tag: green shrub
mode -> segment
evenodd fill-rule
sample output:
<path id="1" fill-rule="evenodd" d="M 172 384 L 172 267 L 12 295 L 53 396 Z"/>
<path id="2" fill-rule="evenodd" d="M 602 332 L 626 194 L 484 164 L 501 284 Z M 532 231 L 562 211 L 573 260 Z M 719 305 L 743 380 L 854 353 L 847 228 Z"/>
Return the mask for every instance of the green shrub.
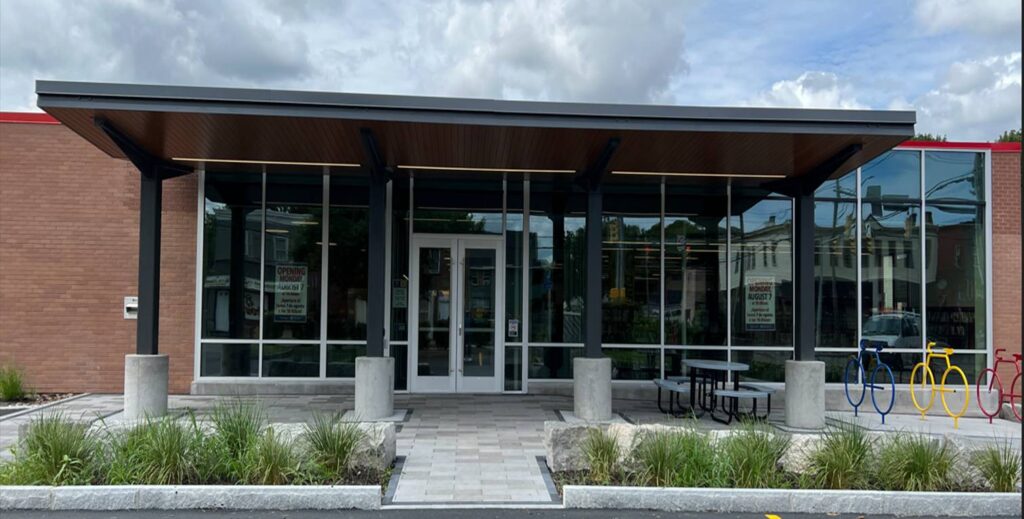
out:
<path id="1" fill-rule="evenodd" d="M 951 470 L 956 461 L 956 453 L 944 442 L 924 436 L 899 433 L 882 443 L 877 456 L 877 463 L 874 473 L 874 478 L 877 486 L 885 490 L 922 491 L 935 491 L 951 489 Z"/>
<path id="2" fill-rule="evenodd" d="M 298 482 L 302 475 L 300 463 L 292 442 L 278 436 L 271 427 L 264 432 L 242 456 L 239 473 L 241 483 L 245 484 L 266 485 L 280 485 Z"/>
<path id="3" fill-rule="evenodd" d="M 0 369 L 0 401 L 15 401 L 24 400 L 28 395 L 24 382 L 23 374 L 20 370 L 12 366 L 2 366 Z"/>
<path id="4" fill-rule="evenodd" d="M 355 423 L 342 423 L 338 414 L 329 415 L 317 413 L 313 415 L 311 423 L 307 423 L 305 427 L 304 436 L 312 463 L 316 466 L 321 477 L 331 482 L 336 482 L 342 480 L 349 469 L 349 465 L 352 457 L 364 435 Z"/>
<path id="5" fill-rule="evenodd" d="M 611 483 L 613 475 L 618 474 L 617 466 L 620 451 L 616 439 L 605 431 L 600 429 L 591 429 L 583 443 L 583 451 L 588 463 L 590 476 L 594 484 L 606 485 Z"/>
<path id="6" fill-rule="evenodd" d="M 61 414 L 52 414 L 34 420 L 24 441 L 18 448 L 13 449 L 14 457 L 0 469 L 0 483 L 16 485 L 74 485 L 91 484 L 97 480 L 99 466 L 101 459 L 99 443 L 89 429 L 88 424 L 71 421 Z"/>
<path id="7" fill-rule="evenodd" d="M 202 454 L 207 442 L 202 432 L 194 422 L 188 426 L 168 417 L 160 419 L 147 420 L 142 424 L 133 427 L 114 439 L 111 449 L 111 459 L 107 473 L 107 482 L 111 484 L 143 484 L 158 485 L 197 484 L 205 481 L 199 475 L 206 472 L 199 467 L 200 460 L 205 461 Z"/>
<path id="8" fill-rule="evenodd" d="M 866 488 L 869 477 L 869 463 L 873 443 L 864 430 L 852 424 L 844 422 L 840 425 L 828 429 L 823 436 L 818 449 L 811 454 L 809 472 L 811 485 L 817 488 L 834 489 L 857 489 Z"/>
<path id="9" fill-rule="evenodd" d="M 238 400 L 227 402 L 220 402 L 213 409 L 210 418 L 214 426 L 214 437 L 216 441 L 220 442 L 227 451 L 228 456 L 234 459 L 240 459 L 262 435 L 267 423 L 267 417 L 264 409 L 259 404 Z"/>
<path id="10" fill-rule="evenodd" d="M 718 470 L 713 442 L 709 436 L 694 430 L 687 430 L 682 432 L 657 432 L 643 439 L 638 445 L 634 454 L 638 466 L 637 479 L 640 484 L 646 486 L 700 487 L 718 486 Z"/>
<path id="11" fill-rule="evenodd" d="M 988 446 L 974 454 L 975 464 L 993 491 L 998 492 L 1015 492 L 1020 479 L 1021 467 L 1021 454 L 1013 448 L 1008 440 L 1001 445 Z"/>
<path id="12" fill-rule="evenodd" d="M 720 457 L 725 486 L 740 488 L 786 488 L 790 483 L 780 465 L 780 460 L 789 445 L 788 437 L 781 435 L 769 426 L 755 423 L 744 423 L 728 437 L 720 441 Z"/>

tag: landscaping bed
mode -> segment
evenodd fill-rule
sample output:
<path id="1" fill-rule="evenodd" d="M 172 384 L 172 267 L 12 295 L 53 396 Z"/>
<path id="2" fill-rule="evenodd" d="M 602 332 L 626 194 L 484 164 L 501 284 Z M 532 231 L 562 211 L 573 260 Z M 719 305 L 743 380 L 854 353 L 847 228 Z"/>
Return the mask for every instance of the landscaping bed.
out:
<path id="1" fill-rule="evenodd" d="M 395 456 L 395 430 L 391 423 L 350 423 L 341 421 L 340 415 L 315 415 L 307 424 L 269 424 L 264 410 L 259 405 L 238 401 L 218 405 L 207 420 L 200 420 L 191 414 L 181 417 L 167 417 L 134 423 L 79 422 L 56 413 L 33 419 L 12 451 L 12 460 L 0 462 L 0 485 L 23 486 L 141 485 L 183 486 L 204 485 L 375 485 L 378 489 L 387 483 Z"/>
<path id="2" fill-rule="evenodd" d="M 1008 440 L 981 446 L 969 446 L 952 437 L 939 438 L 905 433 L 874 434 L 848 423 L 835 426 L 818 435 L 787 435 L 763 424 L 744 424 L 731 431 L 698 431 L 693 424 L 674 426 L 614 424 L 600 426 L 547 422 L 545 440 L 553 480 L 563 496 L 566 487 L 582 485 L 592 487 L 642 487 L 708 489 L 858 490 L 908 492 L 1020 493 L 1021 454 Z"/>

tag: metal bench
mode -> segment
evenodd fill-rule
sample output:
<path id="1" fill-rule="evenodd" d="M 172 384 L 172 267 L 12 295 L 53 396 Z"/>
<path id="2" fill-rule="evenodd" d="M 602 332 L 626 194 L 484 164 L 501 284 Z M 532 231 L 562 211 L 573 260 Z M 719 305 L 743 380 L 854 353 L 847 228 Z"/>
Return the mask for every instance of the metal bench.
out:
<path id="1" fill-rule="evenodd" d="M 658 407 L 661 412 L 675 416 L 681 415 L 684 409 L 679 400 L 679 395 L 690 393 L 689 377 L 670 377 L 665 379 L 654 379 L 653 381 L 658 389 Z M 668 410 L 665 409 L 662 403 L 662 390 L 668 391 Z M 680 408 L 678 413 L 674 410 L 677 405 Z"/>
<path id="2" fill-rule="evenodd" d="M 761 386 L 753 384 L 740 384 L 740 389 L 718 389 L 714 391 L 714 397 L 722 399 L 722 408 L 726 414 L 726 418 L 719 418 L 712 411 L 712 419 L 724 424 L 730 424 L 734 418 L 749 417 L 758 420 L 766 420 L 770 414 L 771 406 L 771 395 L 775 392 L 774 388 Z M 739 403 L 740 399 L 752 399 L 752 409 L 750 413 L 739 413 Z M 757 415 L 757 402 L 759 398 L 767 399 L 767 412 L 762 416 Z"/>

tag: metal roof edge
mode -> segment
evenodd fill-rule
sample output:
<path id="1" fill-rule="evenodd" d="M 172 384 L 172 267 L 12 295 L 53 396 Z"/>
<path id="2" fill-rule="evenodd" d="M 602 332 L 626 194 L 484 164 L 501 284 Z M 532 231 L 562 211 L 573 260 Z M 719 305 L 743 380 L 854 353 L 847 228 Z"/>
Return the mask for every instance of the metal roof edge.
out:
<path id="1" fill-rule="evenodd" d="M 54 98 L 75 98 L 79 107 L 100 103 L 98 99 L 132 101 L 138 105 L 200 104 L 220 106 L 228 112 L 236 112 L 230 108 L 249 105 L 304 107 L 310 109 L 332 109 L 367 111 L 386 111 L 454 114 L 456 113 L 537 119 L 624 119 L 634 121 L 698 121 L 766 124 L 784 123 L 867 126 L 912 126 L 916 121 L 916 113 L 911 111 L 840 110 L 793 108 L 733 107 L 712 107 L 519 101 L 488 99 L 296 91 L 209 87 L 107 83 L 37 80 L 36 85 L 40 108 L 53 105 Z"/>

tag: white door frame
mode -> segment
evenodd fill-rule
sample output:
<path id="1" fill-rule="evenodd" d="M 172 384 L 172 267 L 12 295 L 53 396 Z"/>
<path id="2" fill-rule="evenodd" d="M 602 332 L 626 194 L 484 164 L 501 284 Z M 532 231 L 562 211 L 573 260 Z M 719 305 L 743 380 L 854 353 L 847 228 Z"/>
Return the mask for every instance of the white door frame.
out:
<path id="1" fill-rule="evenodd" d="M 493 393 L 503 391 L 504 371 L 505 270 L 504 245 L 501 236 L 449 234 L 420 234 L 413 234 L 410 256 L 413 261 L 410 273 L 409 314 L 409 391 L 416 393 Z M 495 288 L 494 377 L 464 377 L 462 364 L 464 343 L 464 336 L 458 333 L 464 317 L 465 300 L 462 283 L 465 276 L 465 250 L 478 248 L 495 250 Z M 449 375 L 445 377 L 438 376 L 426 377 L 418 376 L 419 285 L 420 253 L 421 248 L 446 248 L 450 250 L 452 260 L 450 274 L 451 286 L 449 329 Z"/>

